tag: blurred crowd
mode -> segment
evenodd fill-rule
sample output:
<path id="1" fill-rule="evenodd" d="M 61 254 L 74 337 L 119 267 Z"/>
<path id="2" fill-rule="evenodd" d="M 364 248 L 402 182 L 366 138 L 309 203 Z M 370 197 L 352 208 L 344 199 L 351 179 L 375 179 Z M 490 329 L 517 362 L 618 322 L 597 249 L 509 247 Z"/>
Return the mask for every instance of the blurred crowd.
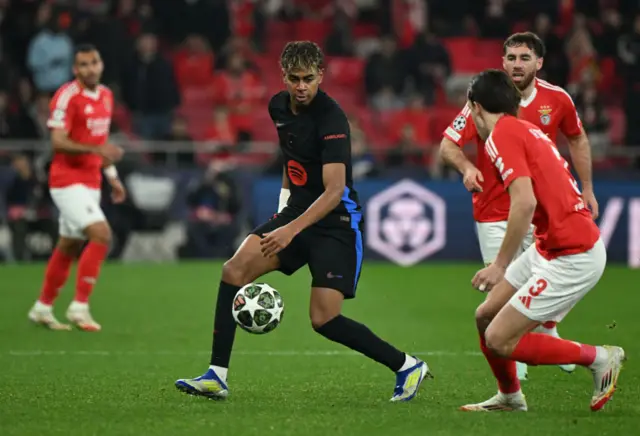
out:
<path id="1" fill-rule="evenodd" d="M 433 160 L 424 149 L 438 143 L 441 131 L 464 102 L 464 91 L 469 75 L 481 68 L 500 66 L 501 40 L 514 31 L 533 30 L 544 39 L 548 50 L 542 76 L 555 84 L 564 86 L 574 97 L 598 156 L 610 144 L 640 144 L 640 12 L 636 0 L 566 0 L 553 3 L 523 0 L 239 0 L 0 0 L 0 138 L 45 139 L 49 97 L 61 84 L 71 79 L 73 45 L 82 42 L 94 43 L 105 60 L 104 82 L 114 90 L 119 101 L 113 131 L 129 138 L 222 144 L 195 154 L 196 161 L 206 164 L 211 158 L 232 155 L 235 147 L 248 141 L 271 142 L 277 139 L 266 115 L 265 101 L 282 86 L 277 61 L 282 45 L 289 39 L 311 39 L 323 45 L 328 58 L 325 87 L 351 114 L 357 145 L 374 167 L 425 166 Z M 192 163 L 195 155 L 187 152 L 180 155 L 178 162 Z M 164 161 L 165 153 L 150 153 L 150 159 Z"/>
<path id="2" fill-rule="evenodd" d="M 442 178 L 451 175 L 435 157 L 441 134 L 462 107 L 469 78 L 478 70 L 501 66 L 502 42 L 511 32 L 533 30 L 545 41 L 548 51 L 541 77 L 566 88 L 572 95 L 591 140 L 596 170 L 629 165 L 633 159 L 610 158 L 610 150 L 628 150 L 640 145 L 640 5 L 638 0 L 571 0 L 549 1 L 521 0 L 0 0 L 0 139 L 27 140 L 39 145 L 17 156 L 0 145 L 0 162 L 11 162 L 13 169 L 4 200 L 17 258 L 25 258 L 27 233 L 56 234 L 46 188 L 46 165 L 49 147 L 46 124 L 51 96 L 60 85 L 72 79 L 73 47 L 79 43 L 93 43 L 100 51 L 105 63 L 103 82 L 113 90 L 117 100 L 111 138 L 135 153 L 126 154 L 136 165 L 120 168 L 123 175 L 142 162 L 154 165 L 208 168 L 189 185 L 186 203 L 189 213 L 185 255 L 200 255 L 230 244 L 212 242 L 236 233 L 242 196 L 238 185 L 227 173 L 240 163 L 257 165 L 274 174 L 281 174 L 281 163 L 272 157 L 277 136 L 265 107 L 270 96 L 283 88 L 278 61 L 285 42 L 296 39 L 314 40 L 325 49 L 327 67 L 322 87 L 343 106 L 351 120 L 354 179 L 390 175 Z M 155 226 L 134 198 L 110 217 L 117 237 L 124 240 L 131 229 Z"/>

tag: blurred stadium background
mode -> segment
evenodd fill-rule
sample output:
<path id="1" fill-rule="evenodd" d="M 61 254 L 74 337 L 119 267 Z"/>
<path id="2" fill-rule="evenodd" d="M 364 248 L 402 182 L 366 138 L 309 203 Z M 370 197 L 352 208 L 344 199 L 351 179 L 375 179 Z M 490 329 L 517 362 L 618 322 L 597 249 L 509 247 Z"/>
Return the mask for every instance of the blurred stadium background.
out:
<path id="1" fill-rule="evenodd" d="M 103 81 L 115 91 L 118 102 L 111 137 L 128 152 L 119 169 L 132 196 L 123 206 L 104 205 L 118 238 L 110 257 L 128 260 L 155 260 L 226 257 L 245 231 L 271 214 L 276 207 L 281 166 L 276 153 L 276 133 L 265 107 L 269 97 L 282 88 L 278 59 L 283 45 L 290 39 L 310 39 L 322 45 L 328 57 L 324 87 L 349 113 L 353 131 L 354 172 L 368 210 L 373 198 L 374 213 L 368 213 L 367 255 L 409 265 L 427 259 L 479 259 L 469 199 L 455 173 L 441 166 L 436 154 L 442 131 L 461 109 L 469 76 L 487 67 L 501 67 L 501 41 L 512 31 L 535 30 L 545 41 L 548 51 L 541 76 L 571 92 L 592 143 L 597 194 L 603 210 L 612 260 L 637 265 L 639 231 L 632 224 L 639 221 L 640 175 L 640 13 L 636 0 L 570 0 L 542 2 L 519 0 L 136 0 L 20 1 L 0 0 L 0 223 L 0 258 L 6 261 L 46 259 L 54 241 L 56 217 L 45 187 L 50 148 L 45 124 L 49 98 L 58 86 L 71 78 L 72 48 L 75 43 L 92 42 L 101 50 L 106 67 Z M 400 225 L 400 211 L 425 230 L 409 238 L 410 227 Z M 374 196 L 405 177 L 416 181 L 379 197 Z"/>
<path id="2" fill-rule="evenodd" d="M 631 366 L 620 380 L 624 387 L 605 420 L 586 414 L 591 382 L 586 372 L 568 377 L 555 368 L 532 369 L 526 387 L 532 411 L 526 416 L 460 416 L 455 407 L 490 396 L 494 388 L 488 369 L 478 353 L 472 313 L 482 296 L 471 292 L 469 282 L 480 263 L 470 199 L 457 174 L 443 167 L 436 157 L 442 131 L 461 109 L 469 76 L 487 67 L 501 68 L 502 40 L 513 31 L 534 30 L 544 39 L 548 50 L 541 76 L 571 92 L 591 141 L 601 226 L 611 264 L 602 283 L 561 326 L 561 334 L 579 340 L 624 345 L 631 356 L 640 352 L 637 287 L 640 262 L 640 3 L 634 0 L 61 0 L 0 0 L 0 262 L 20 264 L 0 267 L 0 434 L 56 434 L 173 435 L 202 430 L 225 434 L 369 434 L 442 435 L 637 434 L 640 372 Z M 277 274 L 264 279 L 283 292 L 288 314 L 276 333 L 258 337 L 239 333 L 230 379 L 234 397 L 224 408 L 187 399 L 173 391 L 173 379 L 201 374 L 208 358 L 212 309 L 221 260 L 231 254 L 247 230 L 276 211 L 281 178 L 275 131 L 265 106 L 270 96 L 282 88 L 278 60 L 283 44 L 292 39 L 310 39 L 322 45 L 328 58 L 324 87 L 348 112 L 352 125 L 355 184 L 366 211 L 366 258 L 382 262 L 366 262 L 357 300 L 345 310 L 397 345 L 427 358 L 437 377 L 410 407 L 389 408 L 390 378 L 384 370 L 314 335 L 306 319 L 309 281 L 306 271 L 288 279 Z M 131 195 L 124 205 L 112 206 L 105 195 L 104 208 L 115 232 L 115 242 L 93 299 L 92 311 L 105 328 L 99 335 L 51 334 L 31 329 L 25 316 L 40 287 L 45 263 L 55 242 L 57 219 L 45 185 L 51 148 L 45 123 L 52 91 L 71 78 L 72 45 L 83 42 L 95 43 L 106 62 L 104 81 L 118 96 L 111 140 L 125 148 L 127 156 L 117 167 Z"/>

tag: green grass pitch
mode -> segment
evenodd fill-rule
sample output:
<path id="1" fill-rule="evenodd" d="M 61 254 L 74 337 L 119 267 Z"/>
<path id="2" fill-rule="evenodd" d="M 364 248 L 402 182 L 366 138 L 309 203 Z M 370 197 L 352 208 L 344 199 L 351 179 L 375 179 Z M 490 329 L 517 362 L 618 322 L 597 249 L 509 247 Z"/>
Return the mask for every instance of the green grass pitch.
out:
<path id="1" fill-rule="evenodd" d="M 372 330 L 404 350 L 420 354 L 429 364 L 436 378 L 425 382 L 418 397 L 408 404 L 389 404 L 395 378 L 387 369 L 323 339 L 312 331 L 308 319 L 309 274 L 305 271 L 289 278 L 275 273 L 264 279 L 283 294 L 286 309 L 283 324 L 266 336 L 253 336 L 239 330 L 229 376 L 231 396 L 225 403 L 182 395 L 173 386 L 174 379 L 199 376 L 208 366 L 214 301 L 220 272 L 220 263 L 186 263 L 167 265 L 106 265 L 92 300 L 93 314 L 104 327 L 101 333 L 51 332 L 29 324 L 26 314 L 38 292 L 45 265 L 0 268 L 0 435 L 171 435 L 186 434 L 243 435 L 457 435 L 636 435 L 640 424 L 640 371 L 635 361 L 640 352 L 639 290 L 640 272 L 609 266 L 601 283 L 560 325 L 560 335 L 579 341 L 622 345 L 629 356 L 615 399 L 600 413 L 590 413 L 591 376 L 582 368 L 568 376 L 555 367 L 530 368 L 530 380 L 523 384 L 531 410 L 525 414 L 475 414 L 456 411 L 461 404 L 484 400 L 497 390 L 487 365 L 479 353 L 472 315 L 482 296 L 470 288 L 470 280 L 478 265 L 429 264 L 405 269 L 386 264 L 366 263 L 356 299 L 345 304 L 345 314 L 367 324 Z M 72 295 L 72 277 L 55 310 L 61 319 Z"/>

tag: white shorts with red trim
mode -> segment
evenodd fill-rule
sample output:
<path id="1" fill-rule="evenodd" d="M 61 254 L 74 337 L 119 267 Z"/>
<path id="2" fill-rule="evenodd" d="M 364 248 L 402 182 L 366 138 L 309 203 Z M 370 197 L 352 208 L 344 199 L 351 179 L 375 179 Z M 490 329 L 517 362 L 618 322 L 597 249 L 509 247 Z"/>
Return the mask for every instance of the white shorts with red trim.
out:
<path id="1" fill-rule="evenodd" d="M 59 234 L 64 237 L 76 239 L 85 239 L 84 230 L 89 226 L 98 222 L 106 221 L 106 217 L 101 209 L 100 204 L 101 193 L 99 189 L 92 189 L 80 184 L 76 184 L 61 188 L 51 188 L 50 191 L 52 199 L 60 213 L 59 220 Z"/>
<path id="2" fill-rule="evenodd" d="M 506 232 L 507 224 L 506 220 L 496 222 L 476 222 L 477 231 L 479 244 L 484 264 L 488 265 L 494 262 L 498 254 Z M 532 245 L 534 240 L 533 233 L 534 228 L 532 224 L 516 255 L 516 258 L 526 251 Z"/>
<path id="3" fill-rule="evenodd" d="M 558 257 L 549 261 L 541 256 L 534 244 L 507 268 L 505 278 L 517 291 L 509 302 L 516 309 L 531 320 L 542 322 L 551 321 L 560 322 L 581 299 L 598 283 L 605 269 L 607 258 L 606 249 L 603 242 L 600 238 L 588 252 Z"/>

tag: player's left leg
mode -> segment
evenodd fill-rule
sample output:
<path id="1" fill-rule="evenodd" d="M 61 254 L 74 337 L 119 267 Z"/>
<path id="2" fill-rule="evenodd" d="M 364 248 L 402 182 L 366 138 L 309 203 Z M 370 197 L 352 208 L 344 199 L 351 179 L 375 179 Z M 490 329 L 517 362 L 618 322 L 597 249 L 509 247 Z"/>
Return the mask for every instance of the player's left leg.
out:
<path id="1" fill-rule="evenodd" d="M 77 271 L 76 288 L 75 296 L 68 309 L 66 315 L 68 320 L 82 330 L 87 331 L 100 331 L 102 326 L 93 319 L 89 309 L 89 298 L 99 277 L 101 268 L 108 254 L 111 241 L 111 228 L 105 220 L 88 225 L 84 230 L 88 242 L 79 259 Z"/>
<path id="2" fill-rule="evenodd" d="M 66 210 L 66 217 L 76 229 L 80 230 L 80 236 L 88 241 L 79 259 L 77 271 L 76 288 L 75 296 L 66 313 L 67 319 L 81 330 L 88 331 L 101 331 L 101 326 L 93 318 L 89 309 L 89 299 L 97 282 L 102 265 L 108 254 L 111 242 L 112 234 L 111 229 L 100 206 L 100 191 L 96 189 L 91 189 L 81 185 L 73 185 L 74 194 L 70 199 L 71 201 L 64 206 Z"/>
<path id="3" fill-rule="evenodd" d="M 399 350 L 376 335 L 366 326 L 341 314 L 344 299 L 354 299 L 362 264 L 362 239 L 358 231 L 344 230 L 331 230 L 331 236 L 327 236 L 324 232 L 318 230 L 314 232 L 311 242 L 309 267 L 313 276 L 310 304 L 310 315 L 312 326 L 317 333 L 330 340 L 339 343 L 368 357 L 373 360 L 386 366 L 396 374 L 396 384 L 391 401 L 408 401 L 415 397 L 424 378 L 432 376 L 426 363 Z"/>
<path id="4" fill-rule="evenodd" d="M 498 356 L 489 349 L 485 337 L 485 333 L 492 320 L 515 294 L 516 289 L 504 279 L 488 293 L 486 299 L 478 308 L 475 314 L 481 349 L 498 383 L 498 393 L 484 402 L 462 406 L 461 411 L 527 411 L 527 404 L 521 389 L 516 365 L 516 361 Z M 523 275 L 527 273 L 528 263 L 528 255 L 515 263 L 519 265 Z"/>
<path id="5" fill-rule="evenodd" d="M 496 222 L 476 222 L 478 240 L 482 258 L 486 267 L 494 262 L 499 252 L 503 242 L 507 226 L 507 221 L 498 221 Z M 528 247 L 533 243 L 533 225 L 521 245 L 520 249 L 516 255 L 516 259 L 525 252 Z M 522 362 L 516 362 L 516 368 L 518 379 L 523 381 L 528 379 L 528 366 Z"/>

